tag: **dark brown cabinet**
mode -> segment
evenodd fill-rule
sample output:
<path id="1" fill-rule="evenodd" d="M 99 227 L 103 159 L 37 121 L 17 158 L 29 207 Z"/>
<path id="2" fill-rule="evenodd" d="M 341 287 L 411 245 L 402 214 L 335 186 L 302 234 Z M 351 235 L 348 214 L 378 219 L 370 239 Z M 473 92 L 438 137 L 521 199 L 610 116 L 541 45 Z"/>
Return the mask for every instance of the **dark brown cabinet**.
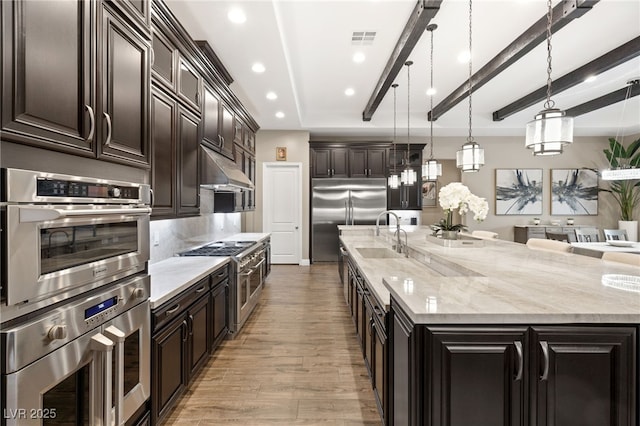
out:
<path id="1" fill-rule="evenodd" d="M 448 426 L 479 424 L 503 425 L 632 426 L 637 422 L 637 327 L 611 326 L 567 326 L 561 325 L 539 326 L 430 326 L 412 323 L 392 298 L 391 375 L 393 399 L 392 415 L 393 424 L 414 425 L 426 424 Z"/>
<path id="2" fill-rule="evenodd" d="M 151 13 L 150 8 L 151 0 L 109 0 L 110 3 L 117 7 L 132 20 L 133 20 L 140 29 L 148 31 L 150 25 Z"/>
<path id="3" fill-rule="evenodd" d="M 313 148 L 311 151 L 311 156 L 312 178 L 325 178 L 329 177 L 338 178 L 349 177 L 349 150 L 346 148 Z"/>
<path id="4" fill-rule="evenodd" d="M 149 41 L 117 11 L 110 8 L 116 3 L 87 1 L 63 2 L 39 2 L 17 1 L 1 3 L 3 40 L 2 115 L 3 140 L 34 145 L 54 150 L 146 168 L 150 163 L 149 140 Z"/>
<path id="5" fill-rule="evenodd" d="M 465 426 L 471 424 L 482 424 L 498 426 L 517 425 L 524 425 L 524 416 L 526 408 L 525 393 L 526 374 L 525 353 L 527 346 L 527 327 L 491 328 L 477 328 L 472 330 L 461 328 L 435 328 L 429 328 L 428 339 L 432 344 L 428 355 L 433 368 L 427 373 L 432 383 L 438 383 L 442 385 L 431 387 L 430 405 L 432 409 L 430 417 L 434 425 Z"/>
<path id="6" fill-rule="evenodd" d="M 174 97 L 167 94 L 160 88 L 154 87 L 152 97 L 152 120 L 151 143 L 153 155 L 153 160 L 151 174 L 151 185 L 154 192 L 152 217 L 160 218 L 195 215 L 199 214 L 199 164 L 198 160 L 200 139 L 199 130 L 200 122 L 199 118 L 182 106 Z"/>
<path id="7" fill-rule="evenodd" d="M 386 155 L 387 149 L 383 148 L 373 148 L 369 149 L 365 148 L 352 148 L 349 150 L 350 154 L 349 159 L 350 177 L 380 177 L 385 178 L 387 166 L 386 159 Z"/>
<path id="8" fill-rule="evenodd" d="M 154 87 L 152 94 L 152 100 L 151 104 L 152 116 L 151 135 L 152 141 L 151 145 L 152 153 L 151 186 L 153 190 L 153 205 L 152 216 L 157 217 L 170 217 L 176 215 L 177 186 L 176 173 L 176 144 L 177 132 L 176 128 L 177 102 L 161 90 Z"/>
<path id="9" fill-rule="evenodd" d="M 100 106 L 95 117 L 98 140 L 98 157 L 115 161 L 140 165 L 148 165 L 150 160 L 149 141 L 149 123 L 150 119 L 149 96 L 150 87 L 149 42 L 127 24 L 123 18 L 102 3 L 101 12 L 102 34 L 102 46 L 98 56 L 98 67 L 101 75 L 99 95 L 101 95 Z"/>
<path id="10" fill-rule="evenodd" d="M 170 92 L 175 92 L 177 84 L 177 76 L 176 67 L 178 51 L 173 42 L 155 25 L 152 29 L 152 75 L 154 78 L 154 83 L 159 82 L 165 85 Z"/>
<path id="11" fill-rule="evenodd" d="M 151 316 L 152 324 L 152 424 L 159 424 L 177 402 L 198 373 L 210 358 L 209 356 L 227 336 L 228 330 L 229 285 L 229 265 L 224 265 L 205 278 L 201 280 L 161 306 L 152 310 Z"/>
<path id="12" fill-rule="evenodd" d="M 181 106 L 178 106 L 178 147 L 179 151 L 178 176 L 179 197 L 178 216 L 191 215 L 197 215 L 199 212 L 199 163 L 198 159 L 200 138 L 199 137 L 199 128 L 200 122 L 199 118 L 189 112 Z"/>
<path id="13" fill-rule="evenodd" d="M 4 1 L 0 2 L 2 22 L 2 55 L 3 59 L 2 88 L 2 140 L 29 144 L 87 156 L 95 156 L 95 142 L 96 98 L 95 75 L 91 72 L 92 48 L 96 38 L 92 26 L 95 3 L 89 0 L 73 2 L 52 2 Z"/>
<path id="14" fill-rule="evenodd" d="M 189 63 L 184 57 L 180 56 L 179 55 L 177 71 L 178 69 L 178 77 L 177 82 L 178 94 L 183 101 L 198 112 L 200 111 L 201 93 L 201 79 L 194 66 Z"/>
<path id="15" fill-rule="evenodd" d="M 637 361 L 637 330 L 632 327 L 533 327 L 532 332 L 531 356 L 530 367 L 531 398 L 535 412 L 531 412 L 531 417 L 536 419 L 536 425 L 600 426 L 604 425 L 629 426 L 637 424 L 639 414 L 633 410 L 637 407 L 636 392 L 638 368 Z"/>
<path id="16" fill-rule="evenodd" d="M 235 134 L 234 119 L 234 115 L 230 107 L 223 102 L 221 102 L 220 115 L 220 133 L 222 140 L 221 153 L 230 159 L 234 159 L 234 153 L 233 142 Z"/>
<path id="17" fill-rule="evenodd" d="M 210 148 L 220 152 L 222 148 L 222 141 L 220 129 L 221 127 L 219 121 L 221 116 L 220 112 L 221 104 L 220 100 L 214 89 L 205 83 L 203 87 L 203 91 L 204 95 L 202 112 L 203 114 L 203 130 L 202 143 Z"/>
<path id="18" fill-rule="evenodd" d="M 165 416 L 173 406 L 185 389 L 188 382 L 188 375 L 186 369 L 188 354 L 188 349 L 184 344 L 188 337 L 188 326 L 186 314 L 183 314 L 170 323 L 164 330 L 156 334 L 152 338 L 152 417 L 153 424 L 157 424 L 159 419 Z"/>
<path id="19" fill-rule="evenodd" d="M 412 185 L 400 185 L 397 189 L 387 188 L 387 209 L 392 210 L 418 210 L 422 208 L 422 191 L 420 175 L 422 169 L 418 168 L 413 168 L 417 174 L 418 179 L 416 183 Z"/>

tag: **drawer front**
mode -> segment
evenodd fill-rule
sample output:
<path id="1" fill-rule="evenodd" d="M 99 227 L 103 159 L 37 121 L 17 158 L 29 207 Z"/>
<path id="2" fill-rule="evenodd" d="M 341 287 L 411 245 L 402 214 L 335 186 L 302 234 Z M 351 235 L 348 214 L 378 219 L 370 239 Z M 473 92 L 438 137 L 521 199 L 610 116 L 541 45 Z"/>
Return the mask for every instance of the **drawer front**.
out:
<path id="1" fill-rule="evenodd" d="M 182 313 L 199 297 L 210 289 L 209 276 L 199 281 L 177 296 L 152 311 L 152 328 L 155 333 L 164 325 Z"/>
<path id="2" fill-rule="evenodd" d="M 227 279 L 229 275 L 229 265 L 227 264 L 213 272 L 210 276 L 211 276 L 211 287 L 213 288 L 220 283 Z"/>

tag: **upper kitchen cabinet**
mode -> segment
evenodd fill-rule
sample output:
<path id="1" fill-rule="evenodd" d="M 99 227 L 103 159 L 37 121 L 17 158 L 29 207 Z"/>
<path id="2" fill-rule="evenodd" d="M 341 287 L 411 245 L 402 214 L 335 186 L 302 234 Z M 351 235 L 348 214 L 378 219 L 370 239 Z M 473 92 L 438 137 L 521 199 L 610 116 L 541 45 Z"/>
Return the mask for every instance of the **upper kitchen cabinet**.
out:
<path id="1" fill-rule="evenodd" d="M 95 117 L 99 136 L 98 156 L 109 160 L 140 165 L 148 165 L 150 157 L 149 148 L 149 130 L 150 114 L 149 101 L 150 91 L 149 42 L 124 21 L 125 20 L 103 3 L 101 10 L 102 36 L 102 46 L 98 61 L 101 77 L 101 98 L 100 107 Z"/>
<path id="2" fill-rule="evenodd" d="M 200 113 L 201 93 L 201 84 L 202 86 L 201 78 L 194 66 L 189 63 L 184 57 L 179 56 L 178 77 L 178 93 L 183 101 Z"/>
<path id="3" fill-rule="evenodd" d="M 407 144 L 396 144 L 395 149 L 392 146 L 389 150 L 388 158 L 389 158 L 388 164 L 391 169 L 394 165 L 398 168 L 406 165 L 407 149 Z M 410 167 L 421 167 L 422 163 L 423 150 L 426 144 L 411 144 L 408 153 L 409 160 L 408 162 Z"/>
<path id="4" fill-rule="evenodd" d="M 157 218 L 171 217 L 176 215 L 177 197 L 177 158 L 177 113 L 178 105 L 176 101 L 161 90 L 154 87 L 152 91 L 151 109 L 152 113 L 151 140 L 152 159 L 151 178 L 151 187 L 153 191 L 153 200 L 152 217 Z"/>
<path id="5" fill-rule="evenodd" d="M 384 178 L 386 175 L 386 148 L 351 148 L 349 160 L 351 177 L 380 177 Z"/>
<path id="6" fill-rule="evenodd" d="M 203 130 L 202 143 L 208 147 L 220 152 L 222 146 L 222 141 L 220 133 L 220 113 L 221 103 L 219 97 L 213 88 L 209 84 L 205 83 L 203 86 L 203 105 L 202 109 L 203 121 Z"/>
<path id="7" fill-rule="evenodd" d="M 96 100 L 95 75 L 92 71 L 92 50 L 96 35 L 91 29 L 96 3 L 87 1 L 55 1 L 41 2 L 19 1 L 0 1 L 2 21 L 2 51 L 3 61 L 2 84 L 2 139 L 88 156 L 95 156 L 96 124 Z"/>
<path id="8" fill-rule="evenodd" d="M 155 25 L 152 29 L 152 75 L 154 79 L 154 83 L 161 83 L 170 91 L 176 91 L 177 79 L 176 67 L 178 51 L 173 42 L 159 30 Z"/>
<path id="9" fill-rule="evenodd" d="M 221 101 L 220 114 L 220 134 L 222 138 L 221 153 L 230 159 L 234 159 L 234 147 L 233 149 L 235 133 L 234 115 L 232 109 L 225 103 Z"/>
<path id="10" fill-rule="evenodd" d="M 145 168 L 149 166 L 148 134 L 149 118 L 149 44 L 145 37 L 107 3 L 80 0 L 39 2 L 21 1 L 1 2 L 3 39 L 2 114 L 3 139 L 69 153 L 108 160 Z"/>
<path id="11" fill-rule="evenodd" d="M 345 147 L 312 147 L 311 152 L 311 163 L 312 167 L 311 178 L 342 178 L 349 177 L 349 150 Z"/>
<path id="12" fill-rule="evenodd" d="M 108 0 L 112 5 L 117 6 L 119 10 L 132 20 L 134 24 L 142 30 L 148 32 L 150 27 L 151 16 L 150 5 L 152 0 Z"/>

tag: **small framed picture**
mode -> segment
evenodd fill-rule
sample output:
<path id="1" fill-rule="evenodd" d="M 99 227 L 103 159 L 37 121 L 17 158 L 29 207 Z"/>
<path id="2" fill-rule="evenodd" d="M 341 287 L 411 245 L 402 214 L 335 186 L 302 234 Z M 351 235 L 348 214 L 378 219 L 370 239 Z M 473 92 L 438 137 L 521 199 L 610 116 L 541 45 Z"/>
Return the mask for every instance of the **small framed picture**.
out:
<path id="1" fill-rule="evenodd" d="M 422 207 L 437 207 L 437 181 L 424 181 L 422 184 Z"/>
<path id="2" fill-rule="evenodd" d="M 279 161 L 286 161 L 287 157 L 287 148 L 285 147 L 276 147 L 276 160 Z"/>

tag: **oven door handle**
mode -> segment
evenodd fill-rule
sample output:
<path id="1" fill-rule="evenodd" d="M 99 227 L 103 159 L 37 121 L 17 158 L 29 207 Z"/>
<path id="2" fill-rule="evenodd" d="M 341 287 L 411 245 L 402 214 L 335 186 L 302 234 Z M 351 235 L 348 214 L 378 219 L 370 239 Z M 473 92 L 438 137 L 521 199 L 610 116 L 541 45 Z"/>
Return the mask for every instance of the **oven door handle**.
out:
<path id="1" fill-rule="evenodd" d="M 124 215 L 147 215 L 151 213 L 151 208 L 147 207 L 123 208 L 101 209 L 61 209 L 41 207 L 24 206 L 20 206 L 20 223 L 35 222 L 41 222 L 69 217 L 86 216 Z"/>
<path id="2" fill-rule="evenodd" d="M 254 271 L 258 270 L 261 266 L 263 264 L 264 264 L 266 259 L 263 258 L 261 261 L 256 264 L 253 268 Z"/>
<path id="3" fill-rule="evenodd" d="M 111 425 L 111 403 L 112 397 L 111 393 L 112 389 L 112 353 L 114 345 L 112 341 L 102 334 L 98 333 L 91 338 L 89 349 L 93 351 L 92 374 L 93 377 L 92 382 L 93 387 L 90 416 L 99 424 L 101 418 L 103 426 L 107 426 Z"/>
<path id="4" fill-rule="evenodd" d="M 124 424 L 123 416 L 124 398 L 124 342 L 126 338 L 125 333 L 116 327 L 112 325 L 104 330 L 103 334 L 115 343 L 115 380 L 115 389 L 111 390 L 115 393 L 114 422 L 112 423 L 116 426 L 120 426 Z"/>

